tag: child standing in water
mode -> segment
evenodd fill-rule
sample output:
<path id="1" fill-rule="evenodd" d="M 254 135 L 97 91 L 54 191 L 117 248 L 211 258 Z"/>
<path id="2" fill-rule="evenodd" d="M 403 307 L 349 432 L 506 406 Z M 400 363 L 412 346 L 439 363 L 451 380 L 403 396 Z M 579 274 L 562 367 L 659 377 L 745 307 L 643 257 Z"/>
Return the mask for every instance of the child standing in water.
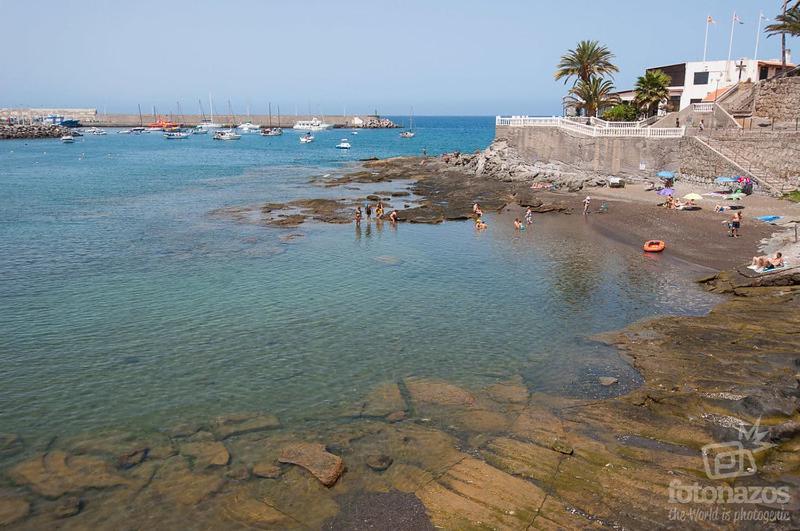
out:
<path id="1" fill-rule="evenodd" d="M 358 207 L 357 207 L 355 215 L 355 223 L 359 226 L 362 218 L 362 211 L 360 206 Z"/>
<path id="2" fill-rule="evenodd" d="M 584 215 L 587 215 L 588 213 L 591 200 L 590 196 L 586 196 L 586 197 L 583 202 L 584 207 L 583 212 Z"/>
<path id="3" fill-rule="evenodd" d="M 529 206 L 526 211 L 525 216 L 525 222 L 529 225 L 533 223 L 532 214 L 532 210 L 530 206 Z"/>

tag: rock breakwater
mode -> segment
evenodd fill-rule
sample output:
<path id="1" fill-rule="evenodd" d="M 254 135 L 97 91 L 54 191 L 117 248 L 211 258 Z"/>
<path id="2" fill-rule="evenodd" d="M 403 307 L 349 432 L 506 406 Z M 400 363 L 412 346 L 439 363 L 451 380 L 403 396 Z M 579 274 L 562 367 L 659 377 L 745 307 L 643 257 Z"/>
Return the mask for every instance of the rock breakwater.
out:
<path id="1" fill-rule="evenodd" d="M 0 125 L 0 140 L 5 139 L 26 139 L 49 138 L 57 138 L 69 134 L 70 129 L 58 126 L 35 124 L 33 125 Z"/>

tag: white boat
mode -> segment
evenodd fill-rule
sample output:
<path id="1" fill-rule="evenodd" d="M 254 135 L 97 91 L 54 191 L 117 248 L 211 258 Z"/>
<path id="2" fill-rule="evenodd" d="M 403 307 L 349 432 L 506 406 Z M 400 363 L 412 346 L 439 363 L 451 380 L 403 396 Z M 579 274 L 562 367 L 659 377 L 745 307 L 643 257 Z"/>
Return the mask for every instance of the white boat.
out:
<path id="1" fill-rule="evenodd" d="M 272 125 L 271 102 L 268 105 L 269 122 L 267 127 L 261 130 L 261 136 L 280 136 L 284 133 L 280 126 L 274 128 Z M 280 109 L 278 106 L 278 119 L 279 125 L 280 123 Z"/>
<path id="2" fill-rule="evenodd" d="M 99 135 L 107 135 L 107 132 L 104 130 L 96 127 L 87 128 L 84 132 L 88 134 L 101 136 Z"/>
<path id="3" fill-rule="evenodd" d="M 190 134 L 186 132 L 178 131 L 168 131 L 163 134 L 165 139 L 184 139 L 189 138 Z"/>
<path id="4" fill-rule="evenodd" d="M 146 129 L 143 127 L 134 127 L 130 129 L 130 134 L 138 135 L 146 132 Z"/>
<path id="5" fill-rule="evenodd" d="M 351 134 L 354 135 L 358 135 L 358 131 L 352 131 Z"/>
<path id="6" fill-rule="evenodd" d="M 409 119 L 410 121 L 409 126 L 409 130 L 401 132 L 400 135 L 401 138 L 412 138 L 415 136 L 415 132 L 413 130 L 413 109 L 412 107 L 411 112 Z"/>
<path id="7" fill-rule="evenodd" d="M 238 129 L 244 132 L 251 132 L 258 131 L 260 130 L 260 126 L 252 123 L 253 122 L 248 121 L 237 126 L 237 130 Z"/>
<path id="8" fill-rule="evenodd" d="M 341 139 L 340 143 L 335 146 L 338 149 L 349 149 L 351 148 L 351 144 L 349 143 L 348 139 L 344 138 L 342 139 Z"/>
<path id="9" fill-rule="evenodd" d="M 120 134 L 131 134 L 131 130 L 129 129 L 125 129 L 127 130 L 121 130 L 116 133 Z"/>
<path id="10" fill-rule="evenodd" d="M 203 114 L 203 118 L 201 122 L 197 127 L 203 129 L 207 130 L 216 129 L 221 129 L 223 126 L 220 124 L 214 122 L 213 101 L 210 93 L 209 92 L 210 119 L 205 119 L 204 114 L 201 106 L 201 113 Z"/>
<path id="11" fill-rule="evenodd" d="M 300 137 L 300 142 L 303 143 L 309 143 L 314 141 L 314 136 L 310 134 L 310 132 Z"/>
<path id="12" fill-rule="evenodd" d="M 65 135 L 61 137 L 61 141 L 64 143 L 74 143 L 74 139 L 72 135 Z"/>
<path id="13" fill-rule="evenodd" d="M 326 130 L 334 126 L 333 124 L 329 124 L 322 121 L 315 117 L 310 120 L 302 120 L 298 121 L 293 125 L 293 129 L 297 130 L 314 131 L 321 131 Z"/>
<path id="14" fill-rule="evenodd" d="M 223 131 L 218 131 L 214 133 L 213 138 L 215 140 L 239 140 L 242 136 L 231 130 L 227 130 Z"/>
<path id="15" fill-rule="evenodd" d="M 193 128 L 191 132 L 196 135 L 202 134 L 206 134 L 208 133 L 208 129 L 202 127 L 202 126 L 199 125 L 194 128 Z"/>

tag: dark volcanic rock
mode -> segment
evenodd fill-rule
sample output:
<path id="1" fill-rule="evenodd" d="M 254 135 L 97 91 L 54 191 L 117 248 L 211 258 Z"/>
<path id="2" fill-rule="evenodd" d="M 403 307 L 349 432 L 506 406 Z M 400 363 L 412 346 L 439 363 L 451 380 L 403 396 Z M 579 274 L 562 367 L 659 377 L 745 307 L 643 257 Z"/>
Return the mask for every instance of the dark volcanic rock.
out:
<path id="1" fill-rule="evenodd" d="M 382 454 L 378 455 L 371 455 L 367 457 L 366 463 L 369 468 L 375 471 L 383 471 L 387 469 L 392 465 L 393 461 L 392 457 L 385 455 Z"/>
<path id="2" fill-rule="evenodd" d="M 53 509 L 53 514 L 58 518 L 66 518 L 77 515 L 82 510 L 83 504 L 81 498 L 74 496 L 68 496 L 61 499 Z"/>
<path id="3" fill-rule="evenodd" d="M 125 453 L 119 456 L 117 460 L 118 467 L 122 469 L 129 469 L 139 464 L 146 459 L 150 448 L 142 447 L 144 448 L 138 448 Z"/>

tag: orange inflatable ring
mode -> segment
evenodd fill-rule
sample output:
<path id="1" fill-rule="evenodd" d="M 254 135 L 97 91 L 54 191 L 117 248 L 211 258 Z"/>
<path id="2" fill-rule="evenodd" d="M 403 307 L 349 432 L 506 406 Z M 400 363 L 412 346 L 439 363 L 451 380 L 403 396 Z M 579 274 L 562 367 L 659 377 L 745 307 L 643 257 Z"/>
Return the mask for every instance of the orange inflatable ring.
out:
<path id="1" fill-rule="evenodd" d="M 661 252 L 666 248 L 665 242 L 658 240 L 650 240 L 645 242 L 642 249 L 646 252 Z"/>

